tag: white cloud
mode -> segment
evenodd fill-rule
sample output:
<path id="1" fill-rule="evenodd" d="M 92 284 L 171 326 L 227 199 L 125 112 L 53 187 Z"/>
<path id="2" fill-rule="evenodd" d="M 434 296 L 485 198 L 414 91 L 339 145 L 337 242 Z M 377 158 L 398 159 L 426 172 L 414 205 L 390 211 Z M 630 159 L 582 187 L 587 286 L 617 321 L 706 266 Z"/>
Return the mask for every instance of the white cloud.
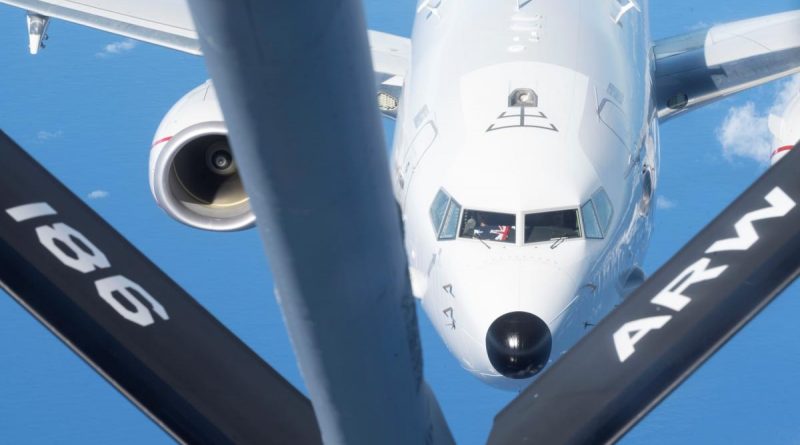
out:
<path id="1" fill-rule="evenodd" d="M 107 191 L 103 190 L 94 190 L 88 194 L 88 198 L 91 199 L 100 199 L 108 197 L 111 194 Z"/>
<path id="2" fill-rule="evenodd" d="M 752 159 L 766 165 L 769 161 L 772 137 L 768 127 L 768 116 L 760 113 L 753 102 L 747 102 L 745 105 L 731 108 L 728 113 L 721 127 L 717 129 L 717 137 L 723 147 L 723 153 L 729 160 L 736 156 Z"/>
<path id="3" fill-rule="evenodd" d="M 656 201 L 656 205 L 658 209 L 661 209 L 665 210 L 674 208 L 677 204 L 673 201 L 670 200 L 665 197 L 661 196 L 658 196 Z"/>
<path id="4" fill-rule="evenodd" d="M 754 103 L 750 101 L 741 106 L 731 108 L 721 126 L 717 128 L 716 134 L 719 141 L 722 145 L 724 156 L 730 160 L 737 156 L 752 159 L 765 165 L 769 163 L 770 154 L 773 148 L 773 136 L 768 127 L 768 118 L 769 114 L 782 115 L 789 102 L 800 90 L 800 75 L 796 75 L 778 84 L 778 91 L 771 106 L 766 111 L 758 109 Z"/>
<path id="5" fill-rule="evenodd" d="M 131 39 L 127 39 L 115 42 L 105 45 L 102 51 L 95 54 L 98 57 L 106 57 L 110 55 L 119 54 L 130 51 L 136 47 L 137 42 Z"/>
<path id="6" fill-rule="evenodd" d="M 36 139 L 39 141 L 45 141 L 59 138 L 64 134 L 61 130 L 50 132 L 51 131 L 39 130 L 36 135 Z"/>
<path id="7" fill-rule="evenodd" d="M 794 97 L 800 92 L 800 74 L 791 77 L 781 83 L 779 92 L 775 103 L 770 111 L 774 113 L 780 113 L 784 112 L 786 108 Z"/>

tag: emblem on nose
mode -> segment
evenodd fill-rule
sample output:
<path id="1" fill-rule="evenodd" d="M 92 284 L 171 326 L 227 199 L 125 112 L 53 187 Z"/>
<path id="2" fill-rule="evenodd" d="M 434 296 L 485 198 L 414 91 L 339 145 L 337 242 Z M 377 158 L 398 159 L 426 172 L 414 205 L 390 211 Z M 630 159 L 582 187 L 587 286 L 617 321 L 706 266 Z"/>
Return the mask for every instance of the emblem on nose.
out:
<path id="1" fill-rule="evenodd" d="M 524 312 L 511 312 L 497 318 L 489 327 L 486 337 L 486 346 L 489 360 L 494 368 L 505 377 L 516 379 L 522 379 L 531 377 L 539 372 L 547 363 L 550 355 L 552 343 L 551 333 L 546 323 L 538 317 L 530 313 Z"/>

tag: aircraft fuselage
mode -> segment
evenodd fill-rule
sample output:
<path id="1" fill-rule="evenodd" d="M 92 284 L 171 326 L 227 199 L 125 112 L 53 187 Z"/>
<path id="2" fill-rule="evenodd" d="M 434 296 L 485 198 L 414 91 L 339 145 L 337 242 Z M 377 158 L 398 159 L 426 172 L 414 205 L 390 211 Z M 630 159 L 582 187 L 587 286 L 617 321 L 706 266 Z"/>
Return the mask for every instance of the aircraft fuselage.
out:
<path id="1" fill-rule="evenodd" d="M 658 126 L 652 93 L 652 69 L 647 2 L 523 0 L 463 3 L 446 0 L 423 0 L 418 8 L 412 36 L 413 53 L 396 124 L 392 163 L 395 193 L 402 210 L 412 286 L 430 320 L 461 365 L 478 378 L 497 387 L 517 390 L 566 351 L 643 279 L 640 266 L 652 230 L 652 197 L 657 178 Z"/>

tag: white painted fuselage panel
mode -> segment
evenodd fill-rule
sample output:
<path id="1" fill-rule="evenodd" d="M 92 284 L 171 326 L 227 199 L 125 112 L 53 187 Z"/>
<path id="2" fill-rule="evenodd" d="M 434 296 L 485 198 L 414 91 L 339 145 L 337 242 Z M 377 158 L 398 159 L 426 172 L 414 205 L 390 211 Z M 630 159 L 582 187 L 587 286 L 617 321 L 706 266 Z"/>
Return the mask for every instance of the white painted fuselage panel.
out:
<path id="1" fill-rule="evenodd" d="M 496 370 L 487 355 L 487 332 L 494 321 L 511 312 L 531 313 L 546 323 L 553 339 L 549 362 L 553 362 L 620 300 L 621 279 L 640 262 L 649 237 L 651 210 L 642 192 L 643 171 L 649 171 L 651 191 L 656 183 L 657 129 L 650 92 L 650 71 L 646 1 L 614 21 L 620 7 L 617 0 L 594 2 L 537 0 L 520 4 L 515 0 L 480 4 L 443 1 L 420 5 L 412 37 L 413 55 L 395 131 L 393 170 L 396 196 L 402 208 L 414 291 L 447 346 L 464 367 L 478 377 L 498 387 L 516 389 L 530 382 L 531 378 L 508 378 Z M 602 189 L 614 208 L 602 239 L 586 238 L 587 229 L 581 226 L 582 236 L 525 243 L 525 214 L 578 209 Z M 515 242 L 465 238 L 466 210 L 514 215 Z M 461 206 L 456 239 L 439 239 L 431 217 L 431 206 L 441 189 Z"/>

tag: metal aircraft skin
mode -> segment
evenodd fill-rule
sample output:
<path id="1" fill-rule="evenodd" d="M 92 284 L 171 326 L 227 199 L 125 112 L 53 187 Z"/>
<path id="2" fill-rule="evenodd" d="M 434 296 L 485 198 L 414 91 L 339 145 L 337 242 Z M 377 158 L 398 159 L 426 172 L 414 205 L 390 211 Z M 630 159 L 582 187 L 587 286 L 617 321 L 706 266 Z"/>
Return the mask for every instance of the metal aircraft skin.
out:
<path id="1" fill-rule="evenodd" d="M 488 384 L 507 389 L 520 389 L 541 369 L 559 357 L 644 278 L 640 267 L 652 229 L 650 200 L 658 177 L 658 128 L 652 85 L 647 5 L 624 12 L 617 23 L 609 8 L 614 2 L 575 2 L 509 2 L 504 7 L 489 3 L 464 6 L 449 1 L 422 7 L 412 33 L 412 59 L 395 131 L 393 162 L 396 195 L 403 212 L 412 287 L 442 338 L 464 368 Z M 477 23 L 493 32 L 474 32 Z"/>
<path id="2" fill-rule="evenodd" d="M 641 266 L 653 226 L 652 197 L 658 180 L 659 122 L 728 95 L 800 71 L 800 10 L 722 25 L 657 42 L 650 41 L 648 0 L 506 0 L 490 3 L 419 0 L 411 39 L 369 31 L 381 112 L 397 120 L 391 160 L 395 195 L 402 214 L 412 290 L 454 357 L 474 376 L 495 387 L 519 391 L 577 341 L 645 279 Z M 155 200 L 169 215 L 190 226 L 211 230 L 239 230 L 255 223 L 227 145 L 227 130 L 210 81 L 191 91 L 172 108 L 159 126 L 151 149 L 150 180 Z M 37 52 L 49 18 L 60 18 L 194 54 L 201 51 L 184 1 L 134 2 L 127 0 L 96 0 L 79 4 L 63 0 L 1 0 L 27 10 L 31 52 Z"/>
<path id="3" fill-rule="evenodd" d="M 773 148 L 770 158 L 771 165 L 773 165 L 788 154 L 791 149 L 800 141 L 800 90 L 795 96 L 789 100 L 781 116 L 773 115 L 769 115 L 769 126 L 773 139 Z"/>
<path id="4" fill-rule="evenodd" d="M 645 279 L 641 266 L 653 226 L 652 198 L 657 182 L 659 151 L 658 123 L 702 102 L 681 102 L 681 92 L 658 91 L 657 63 L 675 54 L 674 39 L 659 47 L 650 41 L 648 2 L 617 1 L 591 2 L 575 0 L 558 2 L 515 2 L 465 5 L 444 1 L 421 1 L 412 34 L 412 57 L 396 124 L 392 166 L 396 196 L 402 209 L 412 288 L 441 337 L 464 368 L 483 381 L 499 388 L 517 390 L 527 385 L 539 371 L 557 359 Z M 765 54 L 736 51 L 725 36 L 750 32 L 772 49 L 785 44 L 795 49 L 800 41 L 800 21 L 793 13 L 790 29 L 784 14 L 712 28 L 704 34 L 706 60 L 754 62 Z M 719 84 L 704 100 L 741 89 L 752 77 L 735 86 Z M 787 40 L 765 30 L 774 25 L 790 31 Z M 794 50 L 794 71 L 800 61 Z"/>

